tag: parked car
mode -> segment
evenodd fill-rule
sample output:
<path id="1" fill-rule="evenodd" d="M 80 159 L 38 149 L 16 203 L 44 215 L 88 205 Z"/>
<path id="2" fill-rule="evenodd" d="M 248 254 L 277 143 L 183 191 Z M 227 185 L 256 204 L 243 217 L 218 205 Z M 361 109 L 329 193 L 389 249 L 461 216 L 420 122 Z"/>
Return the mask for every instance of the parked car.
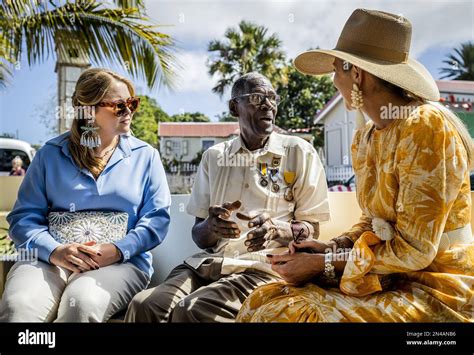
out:
<path id="1" fill-rule="evenodd" d="M 28 143 L 24 141 L 19 140 L 10 138 L 0 138 L 0 175 L 9 175 L 12 168 L 12 160 L 18 155 L 23 161 L 23 168 L 26 172 L 36 152 L 34 148 Z"/>
<path id="2" fill-rule="evenodd" d="M 345 191 L 355 191 L 355 186 L 356 188 L 355 181 L 355 175 L 352 175 L 351 177 L 341 184 L 339 184 L 329 187 L 328 191 L 334 191 L 338 192 Z"/>

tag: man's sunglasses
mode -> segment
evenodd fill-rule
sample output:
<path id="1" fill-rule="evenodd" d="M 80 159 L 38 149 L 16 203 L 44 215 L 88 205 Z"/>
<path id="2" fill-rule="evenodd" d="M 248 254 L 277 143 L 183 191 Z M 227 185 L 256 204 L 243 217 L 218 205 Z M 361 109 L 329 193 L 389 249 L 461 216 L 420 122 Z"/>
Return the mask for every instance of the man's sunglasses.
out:
<path id="1" fill-rule="evenodd" d="M 115 116 L 119 117 L 123 116 L 127 114 L 127 108 L 129 109 L 132 114 L 137 111 L 138 108 L 140 103 L 140 98 L 136 97 L 131 97 L 125 100 L 122 99 L 109 102 L 102 102 L 97 105 L 97 106 L 104 107 L 113 107 Z"/>
<path id="2" fill-rule="evenodd" d="M 271 104 L 275 106 L 279 104 L 280 104 L 281 100 L 280 96 L 276 94 L 269 94 L 253 93 L 249 93 L 251 94 L 246 94 L 234 97 L 232 100 L 237 100 L 246 97 L 248 98 L 248 102 L 253 105 L 257 106 L 261 105 L 266 102 L 264 101 L 267 99 L 269 100 Z"/>

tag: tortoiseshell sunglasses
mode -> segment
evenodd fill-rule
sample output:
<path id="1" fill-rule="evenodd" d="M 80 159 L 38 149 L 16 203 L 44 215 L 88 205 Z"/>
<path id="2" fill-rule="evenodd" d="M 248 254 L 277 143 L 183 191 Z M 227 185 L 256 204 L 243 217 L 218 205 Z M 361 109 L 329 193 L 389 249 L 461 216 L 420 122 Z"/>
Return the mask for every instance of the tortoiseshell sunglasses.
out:
<path id="1" fill-rule="evenodd" d="M 109 102 L 102 102 L 97 105 L 97 106 L 104 107 L 111 107 L 115 110 L 114 111 L 115 116 L 119 117 L 123 116 L 127 114 L 127 107 L 131 112 L 132 114 L 137 111 L 138 108 L 140 103 L 140 98 L 138 97 L 131 97 L 125 100 L 122 99 L 116 100 Z"/>

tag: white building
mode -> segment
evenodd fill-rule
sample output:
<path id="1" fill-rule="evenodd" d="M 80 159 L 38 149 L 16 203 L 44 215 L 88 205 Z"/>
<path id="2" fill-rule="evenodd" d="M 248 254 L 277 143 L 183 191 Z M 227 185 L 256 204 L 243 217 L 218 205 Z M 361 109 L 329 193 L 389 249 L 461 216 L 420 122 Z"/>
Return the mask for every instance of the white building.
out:
<path id="1" fill-rule="evenodd" d="M 324 124 L 324 157 L 321 158 L 324 162 L 328 181 L 338 181 L 345 180 L 351 177 L 353 173 L 350 149 L 355 126 L 355 111 L 347 111 L 341 95 L 337 93 L 324 107 L 315 117 L 314 124 Z M 454 111 L 461 117 L 468 127 L 473 137 L 474 135 L 474 114 L 472 108 L 472 104 L 474 101 L 474 81 L 457 81 L 441 80 L 436 82 L 440 91 L 441 97 L 441 102 Z"/>

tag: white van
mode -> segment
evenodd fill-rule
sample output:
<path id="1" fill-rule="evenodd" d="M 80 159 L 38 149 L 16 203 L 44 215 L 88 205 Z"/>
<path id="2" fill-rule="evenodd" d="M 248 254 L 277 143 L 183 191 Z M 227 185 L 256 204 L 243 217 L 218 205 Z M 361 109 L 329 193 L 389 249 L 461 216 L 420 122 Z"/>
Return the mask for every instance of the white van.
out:
<path id="1" fill-rule="evenodd" d="M 0 175 L 9 175 L 12 168 L 12 160 L 18 155 L 23 161 L 23 168 L 26 171 L 32 160 L 36 152 L 34 148 L 28 143 L 24 141 L 19 140 L 10 138 L 0 138 Z"/>

